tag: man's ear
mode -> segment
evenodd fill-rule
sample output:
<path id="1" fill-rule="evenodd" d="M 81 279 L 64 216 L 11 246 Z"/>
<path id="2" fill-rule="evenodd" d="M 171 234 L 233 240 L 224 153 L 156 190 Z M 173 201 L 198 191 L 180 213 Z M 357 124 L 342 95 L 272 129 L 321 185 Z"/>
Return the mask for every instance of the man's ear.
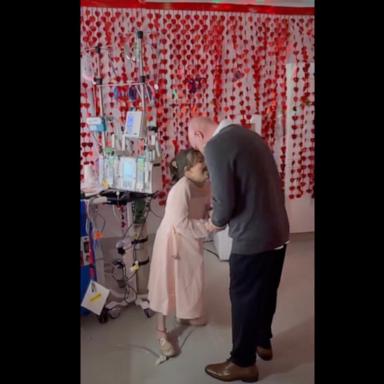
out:
<path id="1" fill-rule="evenodd" d="M 202 131 L 195 131 L 195 137 L 199 139 L 200 140 L 204 140 L 204 135 Z"/>

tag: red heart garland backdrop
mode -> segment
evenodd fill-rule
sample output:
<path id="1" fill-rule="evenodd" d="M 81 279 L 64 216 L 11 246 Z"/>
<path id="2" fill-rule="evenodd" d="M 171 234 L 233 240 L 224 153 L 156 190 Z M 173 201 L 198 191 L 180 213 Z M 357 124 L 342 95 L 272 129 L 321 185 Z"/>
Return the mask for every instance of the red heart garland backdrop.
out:
<path id="1" fill-rule="evenodd" d="M 162 152 L 162 167 L 164 187 L 162 204 L 169 188 L 170 179 L 168 169 L 169 163 L 176 151 L 188 147 L 187 124 L 192 116 L 203 114 L 219 120 L 225 118 L 238 119 L 244 124 L 248 123 L 253 114 L 262 114 L 262 135 L 274 153 L 284 185 L 290 198 L 297 198 L 314 192 L 314 100 L 313 77 L 314 45 L 314 17 L 310 15 L 275 15 L 240 12 L 225 12 L 128 8 L 103 8 L 81 7 L 81 54 L 82 64 L 80 133 L 81 165 L 93 163 L 99 151 L 99 138 L 88 131 L 85 119 L 98 113 L 99 105 L 98 92 L 90 79 L 96 74 L 99 57 L 103 83 L 121 83 L 138 80 L 138 70 L 135 60 L 135 34 L 137 30 L 144 30 L 143 58 L 145 72 L 148 76 L 155 102 L 147 106 L 150 121 L 155 119 L 159 128 L 159 136 Z M 103 113 L 109 117 L 107 144 L 112 141 L 112 133 L 124 126 L 126 112 L 132 107 L 139 107 L 139 98 L 135 98 L 127 87 L 103 88 Z M 101 50 L 100 57 L 92 48 L 98 45 L 111 48 Z M 287 82 L 287 67 L 294 65 L 293 75 Z"/>

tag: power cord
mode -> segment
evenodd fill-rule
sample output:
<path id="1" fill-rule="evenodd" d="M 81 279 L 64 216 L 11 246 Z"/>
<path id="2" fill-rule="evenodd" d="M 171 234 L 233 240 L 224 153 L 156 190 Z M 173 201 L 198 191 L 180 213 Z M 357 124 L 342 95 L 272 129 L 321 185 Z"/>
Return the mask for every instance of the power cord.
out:
<path id="1" fill-rule="evenodd" d="M 215 255 L 215 256 L 219 258 L 218 254 L 206 248 L 204 248 L 204 250 Z"/>

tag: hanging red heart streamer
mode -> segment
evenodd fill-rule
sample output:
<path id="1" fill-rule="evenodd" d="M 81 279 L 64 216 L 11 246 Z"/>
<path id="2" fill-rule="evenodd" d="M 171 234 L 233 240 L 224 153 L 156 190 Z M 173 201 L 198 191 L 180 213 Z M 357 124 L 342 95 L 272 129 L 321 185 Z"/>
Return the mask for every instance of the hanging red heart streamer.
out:
<path id="1" fill-rule="evenodd" d="M 188 147 L 187 136 L 187 123 L 192 115 L 205 114 L 219 120 L 225 117 L 238 118 L 246 125 L 253 114 L 262 113 L 262 133 L 272 150 L 278 151 L 279 166 L 282 183 L 287 178 L 289 187 L 293 186 L 292 195 L 312 194 L 314 189 L 313 174 L 314 161 L 313 104 L 313 92 L 308 90 L 308 84 L 314 75 L 305 69 L 299 87 L 294 93 L 296 109 L 307 102 L 303 112 L 297 111 L 299 117 L 294 129 L 285 126 L 287 111 L 285 65 L 290 56 L 304 63 L 313 62 L 313 39 L 314 21 L 313 16 L 292 16 L 244 13 L 133 9 L 110 9 L 84 7 L 81 13 L 81 49 L 91 48 L 99 44 L 106 46 L 113 45 L 110 51 L 104 50 L 101 56 L 102 83 L 125 82 L 138 79 L 138 66 L 133 59 L 135 52 L 135 32 L 139 29 L 144 31 L 143 61 L 152 89 L 156 83 L 154 106 L 147 106 L 148 121 L 156 119 L 162 152 L 162 168 L 165 193 L 169 190 L 169 161 L 179 149 Z M 126 97 L 116 100 L 113 87 L 104 92 L 104 114 L 113 118 L 108 122 L 107 143 L 111 138 L 111 132 L 124 126 L 126 113 L 130 107 L 140 107 L 140 102 Z M 91 143 L 93 138 L 82 133 L 89 133 L 85 119 L 96 112 L 90 84 L 81 80 L 81 143 Z M 285 174 L 287 158 L 286 134 L 297 136 L 292 140 L 295 147 L 292 153 L 293 166 L 289 175 Z M 97 152 L 94 148 L 82 147 L 82 165 L 87 161 L 93 161 Z M 96 72 L 96 53 L 90 52 L 92 70 Z M 197 90 L 194 81 L 198 78 L 204 79 Z M 159 199 L 164 204 L 165 194 Z M 301 135 L 291 132 L 302 130 Z"/>

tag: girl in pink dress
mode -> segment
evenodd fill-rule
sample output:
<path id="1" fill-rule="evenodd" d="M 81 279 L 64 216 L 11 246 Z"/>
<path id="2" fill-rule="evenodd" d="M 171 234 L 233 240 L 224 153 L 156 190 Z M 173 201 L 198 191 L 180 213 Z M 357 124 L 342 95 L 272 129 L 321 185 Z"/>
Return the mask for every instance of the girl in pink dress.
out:
<path id="1" fill-rule="evenodd" d="M 169 341 L 166 326 L 166 317 L 175 314 L 177 318 L 192 325 L 205 325 L 203 310 L 203 240 L 208 234 L 207 226 L 208 212 L 210 204 L 210 192 L 207 184 L 208 174 L 203 155 L 199 151 L 192 149 L 180 151 L 171 165 L 171 172 L 176 173 L 176 179 L 180 178 L 171 189 L 167 199 L 164 217 L 157 231 L 153 247 L 148 286 L 148 296 L 150 308 L 157 313 L 157 335 L 162 353 L 168 357 L 176 355 L 175 349 Z"/>

